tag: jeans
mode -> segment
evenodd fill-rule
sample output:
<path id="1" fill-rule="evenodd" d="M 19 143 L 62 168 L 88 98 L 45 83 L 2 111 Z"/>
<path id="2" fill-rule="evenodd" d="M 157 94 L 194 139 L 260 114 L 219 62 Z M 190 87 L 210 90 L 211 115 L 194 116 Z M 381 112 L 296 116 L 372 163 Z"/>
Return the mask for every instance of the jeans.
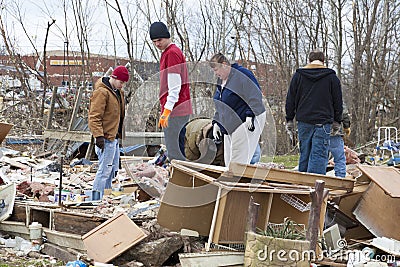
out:
<path id="1" fill-rule="evenodd" d="M 344 151 L 344 142 L 342 136 L 338 135 L 334 136 L 330 136 L 330 145 L 329 150 L 331 153 L 334 159 L 334 166 L 335 176 L 338 177 L 342 177 L 342 178 L 346 176 L 346 159 Z"/>
<path id="2" fill-rule="evenodd" d="M 298 131 L 298 135 L 300 146 L 299 171 L 304 172 L 320 174 L 326 175 L 326 169 L 328 161 L 329 150 L 330 136 L 331 124 L 319 125 L 315 125 L 302 122 L 297 122 Z"/>
<path id="3" fill-rule="evenodd" d="M 100 191 L 100 197 L 101 199 L 104 193 L 104 189 L 108 189 L 111 188 L 112 179 L 114 178 L 119 168 L 119 161 L 120 155 L 118 139 L 112 141 L 105 139 L 104 148 L 102 152 L 99 147 L 95 146 L 95 151 L 99 161 L 99 166 L 95 178 L 93 186 L 93 190 L 97 190 Z"/>
<path id="4" fill-rule="evenodd" d="M 169 160 L 176 159 L 181 160 L 185 160 L 184 146 L 184 142 L 186 131 L 185 126 L 189 119 L 189 115 L 185 116 L 169 117 L 168 123 L 168 127 L 163 129 L 164 133 L 165 143 L 167 150 Z"/>
<path id="5" fill-rule="evenodd" d="M 258 144 L 252 158 L 250 162 L 250 164 L 254 164 L 259 162 L 261 157 L 261 149 L 260 144 Z"/>

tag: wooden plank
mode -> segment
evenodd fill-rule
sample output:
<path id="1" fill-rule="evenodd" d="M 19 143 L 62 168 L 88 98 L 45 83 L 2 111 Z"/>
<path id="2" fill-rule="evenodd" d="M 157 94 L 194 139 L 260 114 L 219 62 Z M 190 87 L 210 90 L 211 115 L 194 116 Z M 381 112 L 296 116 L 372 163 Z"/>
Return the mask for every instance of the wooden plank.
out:
<path id="1" fill-rule="evenodd" d="M 245 177 L 254 179 L 258 179 L 270 181 L 280 182 L 310 186 L 314 186 L 317 180 L 321 180 L 325 181 L 325 187 L 331 189 L 339 189 L 346 190 L 350 193 L 353 189 L 355 180 L 347 178 L 339 178 L 316 174 L 306 173 L 288 170 L 269 168 L 262 167 L 251 165 L 235 163 L 230 163 L 228 172 L 227 176 L 231 175 L 239 177 Z"/>
<path id="2" fill-rule="evenodd" d="M 49 129 L 46 129 L 43 134 L 43 138 L 46 139 L 57 139 L 65 141 L 88 142 L 92 141 L 91 140 L 91 135 L 89 132 L 81 131 L 65 131 Z"/>
<path id="3" fill-rule="evenodd" d="M 214 233 L 212 237 L 212 242 L 218 244 L 219 239 L 221 231 L 222 225 L 222 221 L 226 205 L 227 195 L 228 191 L 224 190 L 222 190 L 222 196 L 220 199 L 218 210 L 215 227 Z"/>
<path id="4" fill-rule="evenodd" d="M 125 132 L 125 135 L 123 140 L 123 144 L 130 144 L 128 145 L 136 144 L 155 145 L 159 145 L 165 143 L 164 137 L 164 133 L 162 132 Z"/>
<path id="5" fill-rule="evenodd" d="M 91 133 L 88 131 L 66 131 L 50 129 L 46 129 L 43 135 L 43 139 L 57 139 L 65 141 L 87 142 L 90 143 L 91 141 Z M 127 132 L 124 140 L 124 144 L 136 144 L 157 145 L 163 143 L 163 132 Z"/>
<path id="6" fill-rule="evenodd" d="M 29 233 L 29 228 L 22 222 L 4 221 L 0 223 L 0 231 L 4 231 L 5 232 L 14 234 L 19 236 L 25 239 L 29 239 L 30 231 Z"/>
<path id="7" fill-rule="evenodd" d="M 271 211 L 274 195 L 273 193 L 269 193 L 268 195 L 269 195 L 268 199 L 267 210 L 265 221 L 264 229 L 267 229 L 268 224 L 270 219 Z"/>
<path id="8" fill-rule="evenodd" d="M 229 168 L 225 167 L 213 165 L 198 163 L 191 162 L 187 161 L 176 160 L 172 160 L 172 163 L 179 164 L 179 165 L 188 167 L 197 171 L 207 171 L 214 172 L 220 174 L 221 174 L 227 171 L 228 169 Z"/>
<path id="9" fill-rule="evenodd" d="M 58 245 L 59 246 L 67 248 L 70 248 L 81 251 L 86 252 L 86 248 L 82 240 L 82 236 L 69 233 L 62 232 L 51 230 L 44 228 L 43 231 L 46 234 L 47 242 Z"/>
<path id="10" fill-rule="evenodd" d="M 54 230 L 57 231 L 74 234 L 81 235 L 85 234 L 93 229 L 97 227 L 107 220 L 103 218 L 91 215 L 82 214 L 68 213 L 55 211 L 53 215 Z"/>
<path id="11" fill-rule="evenodd" d="M 399 170 L 393 167 L 378 166 L 358 165 L 357 167 L 373 181 L 380 187 L 388 194 L 392 197 L 399 198 L 400 196 L 400 174 Z"/>
<path id="12" fill-rule="evenodd" d="M 4 122 L 0 122 L 0 145 L 5 138 L 13 126 L 14 125 L 10 124 Z"/>

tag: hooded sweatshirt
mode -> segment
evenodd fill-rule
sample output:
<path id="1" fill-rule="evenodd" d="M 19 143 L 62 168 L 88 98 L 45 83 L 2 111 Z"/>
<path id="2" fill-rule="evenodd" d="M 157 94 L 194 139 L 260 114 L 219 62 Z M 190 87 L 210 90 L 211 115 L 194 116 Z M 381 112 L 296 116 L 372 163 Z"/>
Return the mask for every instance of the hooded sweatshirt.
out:
<path id="1" fill-rule="evenodd" d="M 319 64 L 308 64 L 303 68 L 299 68 L 293 76 L 291 81 L 286 100 L 286 121 L 293 120 L 295 116 L 297 120 L 305 123 L 314 124 L 330 124 L 334 121 L 341 123 L 342 119 L 343 106 L 342 105 L 342 93 L 340 81 L 336 75 L 335 71 Z"/>

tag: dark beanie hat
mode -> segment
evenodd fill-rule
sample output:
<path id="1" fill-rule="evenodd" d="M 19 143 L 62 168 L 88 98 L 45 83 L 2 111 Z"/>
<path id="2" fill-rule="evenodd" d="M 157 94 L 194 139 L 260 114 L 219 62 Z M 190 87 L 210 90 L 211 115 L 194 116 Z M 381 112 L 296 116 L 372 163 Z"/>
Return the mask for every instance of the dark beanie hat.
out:
<path id="1" fill-rule="evenodd" d="M 162 22 L 155 22 L 151 24 L 150 29 L 150 36 L 151 40 L 163 38 L 170 38 L 170 34 L 168 30 L 166 25 Z"/>
<path id="2" fill-rule="evenodd" d="M 117 66 L 113 71 L 111 77 L 118 80 L 125 82 L 127 82 L 129 79 L 129 73 L 128 69 L 124 66 Z"/>

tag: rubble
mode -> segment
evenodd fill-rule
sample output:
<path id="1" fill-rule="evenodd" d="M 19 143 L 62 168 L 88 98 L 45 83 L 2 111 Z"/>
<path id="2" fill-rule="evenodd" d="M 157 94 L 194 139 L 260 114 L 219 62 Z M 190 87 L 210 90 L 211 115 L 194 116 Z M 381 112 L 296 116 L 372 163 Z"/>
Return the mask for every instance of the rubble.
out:
<path id="1" fill-rule="evenodd" d="M 0 226 L 0 230 L 8 234 L 7 238 L 0 239 L 8 255 L 35 257 L 39 261 L 52 261 L 55 255 L 64 262 L 80 259 L 87 263 L 94 262 L 90 252 L 90 247 L 84 244 L 85 236 L 96 231 L 121 214 L 144 234 L 134 242 L 134 234 L 128 234 L 130 227 L 118 226 L 123 236 L 117 239 L 121 242 L 125 237 L 127 243 L 123 250 L 115 252 L 110 248 L 101 254 L 111 256 L 100 261 L 118 266 L 189 266 L 194 262 L 207 262 L 207 266 L 213 266 L 214 262 L 235 262 L 245 260 L 246 239 L 245 238 L 249 199 L 253 197 L 261 205 L 256 223 L 259 228 L 281 223 L 288 217 L 307 228 L 310 224 L 310 207 L 313 202 L 310 193 L 315 187 L 316 181 L 322 180 L 329 193 L 321 208 L 321 214 L 316 222 L 320 228 L 320 236 L 326 237 L 318 248 L 321 258 L 312 262 L 317 265 L 350 266 L 389 266 L 400 257 L 399 246 L 397 200 L 400 196 L 397 185 L 400 180 L 397 167 L 374 166 L 362 161 L 352 149 L 347 150 L 347 177 L 342 179 L 327 175 L 317 175 L 288 170 L 281 164 L 271 163 L 259 163 L 255 165 L 232 164 L 227 167 L 180 161 L 173 161 L 168 168 L 154 164 L 157 160 L 131 156 L 122 157 L 121 167 L 111 189 L 106 192 L 102 200 L 90 200 L 92 186 L 97 166 L 97 161 L 77 160 L 62 165 L 59 157 L 49 154 L 43 158 L 1 146 L 0 175 L 3 184 L 16 184 L 16 193 L 11 213 L 6 215 Z M 31 223 L 43 225 L 44 244 L 34 243 L 29 237 Z M 377 261 L 377 256 L 386 256 L 391 260 Z M 62 201 L 58 203 L 60 188 Z M 99 245 L 108 243 L 103 241 L 94 243 Z M 370 257 L 361 257 L 368 251 Z"/>

